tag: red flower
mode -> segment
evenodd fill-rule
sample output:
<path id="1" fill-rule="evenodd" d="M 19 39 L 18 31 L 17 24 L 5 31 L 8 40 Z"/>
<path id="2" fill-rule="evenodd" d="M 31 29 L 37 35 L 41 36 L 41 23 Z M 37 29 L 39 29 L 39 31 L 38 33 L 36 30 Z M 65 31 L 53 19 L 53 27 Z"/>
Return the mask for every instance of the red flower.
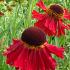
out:
<path id="1" fill-rule="evenodd" d="M 63 7 L 58 4 L 53 4 L 46 8 L 46 7 L 42 1 L 43 0 L 40 0 L 36 5 L 42 9 L 42 11 L 43 9 L 45 13 L 43 14 L 40 13 L 34 10 L 33 9 L 32 16 L 32 17 L 37 19 L 37 21 L 34 25 L 40 28 L 44 31 L 46 31 L 44 32 L 50 36 L 60 36 L 65 34 L 65 29 L 68 29 L 68 26 L 64 24 L 63 19 L 69 19 L 70 21 L 70 13 L 67 11 L 69 10 L 63 9 Z"/>
<path id="2" fill-rule="evenodd" d="M 7 51 L 4 52 L 4 54 L 7 58 L 6 63 L 10 65 L 15 66 L 16 70 L 55 70 L 56 66 L 56 60 L 52 57 L 52 53 L 53 54 L 60 58 L 61 58 L 65 57 L 63 56 L 64 48 L 59 48 L 56 46 L 51 45 L 47 43 L 46 38 L 46 36 L 44 32 L 40 29 L 36 27 L 31 27 L 27 29 L 22 33 L 21 40 L 13 40 L 12 46 L 11 44 L 10 46 L 7 50 Z"/>

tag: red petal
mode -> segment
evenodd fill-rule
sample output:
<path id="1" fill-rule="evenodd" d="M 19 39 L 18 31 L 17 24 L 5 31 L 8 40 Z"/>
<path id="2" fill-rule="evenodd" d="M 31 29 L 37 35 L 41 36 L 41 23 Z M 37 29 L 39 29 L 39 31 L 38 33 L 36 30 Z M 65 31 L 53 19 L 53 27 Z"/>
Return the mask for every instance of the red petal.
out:
<path id="1" fill-rule="evenodd" d="M 61 19 L 60 21 L 59 19 L 59 25 L 61 25 L 64 29 L 68 29 L 69 28 L 65 25 L 64 24 Z"/>
<path id="2" fill-rule="evenodd" d="M 42 20 L 45 16 L 44 14 L 41 14 L 34 10 L 33 9 L 32 16 L 32 17 L 38 19 L 38 20 Z"/>
<path id="3" fill-rule="evenodd" d="M 65 35 L 65 29 L 69 29 L 67 25 L 66 27 L 61 20 L 58 21 L 58 25 L 57 34 L 58 36 Z"/>
<path id="4" fill-rule="evenodd" d="M 33 61 L 29 59 L 30 55 L 33 54 L 33 50 L 31 49 L 28 50 L 28 55 L 26 59 L 27 59 L 25 66 L 24 65 L 23 70 L 33 70 L 32 67 L 31 62 Z M 33 57 L 33 56 L 32 55 L 32 57 Z M 24 62 L 23 61 L 23 63 L 24 63 Z"/>
<path id="5" fill-rule="evenodd" d="M 56 61 L 53 59 L 51 55 L 48 54 L 51 52 L 47 51 L 46 50 L 44 47 L 42 51 L 41 49 L 41 53 L 43 61 L 45 65 L 45 68 L 48 70 L 55 70 L 56 65 Z"/>
<path id="6" fill-rule="evenodd" d="M 63 52 L 64 54 L 64 48 L 60 47 L 62 48 L 58 48 L 57 46 L 53 46 L 53 45 L 48 44 L 47 43 L 46 48 L 48 48 L 49 51 L 57 56 L 61 58 L 64 58 Z"/>
<path id="7" fill-rule="evenodd" d="M 52 19 L 49 17 L 47 17 L 45 24 L 44 24 L 46 28 L 46 31 L 48 31 L 49 34 L 50 32 L 49 36 L 52 36 L 56 34 L 56 22 L 55 24 L 54 19 Z M 47 29 L 48 29 L 49 30 L 47 30 Z"/>
<path id="8" fill-rule="evenodd" d="M 55 34 L 50 30 L 48 26 L 49 24 L 47 22 L 48 25 L 46 27 L 45 23 L 46 24 L 46 18 L 42 20 L 40 20 L 33 25 L 36 26 L 42 29 L 47 35 L 52 36 Z"/>
<path id="9" fill-rule="evenodd" d="M 6 57 L 7 55 L 7 61 L 6 59 L 7 63 L 8 64 L 13 65 L 15 60 L 17 59 L 23 48 L 20 46 L 14 46 L 17 48 L 13 49 L 12 49 L 8 51 L 7 52 Z M 20 53 L 19 54 L 19 52 L 20 52 Z"/>
<path id="10" fill-rule="evenodd" d="M 15 47 L 18 47 L 18 45 L 22 45 L 22 42 L 21 44 L 20 40 L 13 39 L 13 41 L 12 46 L 11 44 L 9 48 L 7 48 L 7 50 L 8 52 L 13 50 L 17 48 Z"/>
<path id="11" fill-rule="evenodd" d="M 11 39 L 13 40 L 13 44 L 15 44 L 19 42 L 21 42 L 17 39 Z"/>
<path id="12" fill-rule="evenodd" d="M 45 11 L 47 10 L 47 9 L 42 0 L 40 0 L 36 5 L 41 8 Z"/>
<path id="13" fill-rule="evenodd" d="M 51 20 L 48 16 L 46 19 L 46 22 L 44 23 L 45 27 L 49 28 L 49 24 L 51 21 Z"/>
<path id="14" fill-rule="evenodd" d="M 69 20 L 70 20 L 70 12 L 66 9 L 64 9 L 64 18 L 65 18 Z"/>
<path id="15" fill-rule="evenodd" d="M 27 66 L 28 53 L 29 50 L 26 48 L 24 48 L 16 60 L 15 59 L 14 66 L 21 68 L 19 69 L 24 69 L 25 70 Z"/>
<path id="16" fill-rule="evenodd" d="M 43 62 L 42 57 L 39 50 L 34 50 L 36 49 L 32 50 L 32 52 L 29 57 L 30 64 L 32 68 L 32 69 L 29 70 L 46 70 L 45 67 L 44 63 Z"/>
<path id="17" fill-rule="evenodd" d="M 58 36 L 65 35 L 65 32 L 63 27 L 62 27 L 58 24 L 57 36 L 60 37 Z"/>
<path id="18" fill-rule="evenodd" d="M 32 50 L 33 52 L 31 54 L 29 58 L 31 62 L 32 68 L 32 70 L 38 70 L 39 69 L 39 65 L 38 56 L 38 51 L 36 50 Z"/>
<path id="19" fill-rule="evenodd" d="M 30 55 L 29 56 L 28 64 L 29 62 L 28 66 L 29 65 L 28 67 L 32 68 L 29 70 L 35 70 L 36 67 L 35 62 L 36 62 L 35 59 L 36 55 L 35 54 L 35 50 L 33 48 Z"/>
<path id="20" fill-rule="evenodd" d="M 51 31 L 55 34 L 57 29 L 56 28 L 57 25 L 56 24 L 54 21 L 54 19 L 51 19 L 51 23 L 50 21 L 49 26 L 50 31 Z"/>
<path id="21" fill-rule="evenodd" d="M 46 70 L 45 65 L 43 61 L 42 56 L 40 52 L 42 50 L 39 50 L 38 54 L 37 52 L 38 56 L 38 61 L 39 69 L 37 70 Z"/>

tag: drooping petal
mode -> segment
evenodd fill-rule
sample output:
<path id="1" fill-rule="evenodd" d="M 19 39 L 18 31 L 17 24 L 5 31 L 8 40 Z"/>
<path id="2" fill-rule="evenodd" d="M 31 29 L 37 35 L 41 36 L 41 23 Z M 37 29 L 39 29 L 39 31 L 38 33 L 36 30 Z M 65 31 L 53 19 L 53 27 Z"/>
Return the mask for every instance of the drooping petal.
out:
<path id="1" fill-rule="evenodd" d="M 56 65 L 56 61 L 52 58 L 52 56 L 48 54 L 50 52 L 45 50 L 47 49 L 43 48 L 43 50 L 41 50 L 41 53 L 43 61 L 45 65 L 46 70 L 55 70 Z"/>
<path id="2" fill-rule="evenodd" d="M 57 24 L 55 23 L 54 19 L 51 19 L 51 23 L 50 21 L 49 26 L 50 31 L 52 31 L 55 35 L 56 33 L 57 27 L 56 29 Z"/>
<path id="3" fill-rule="evenodd" d="M 44 30 L 46 33 L 47 34 L 50 36 L 54 36 L 56 32 L 56 25 L 53 19 L 52 21 L 52 18 L 48 17 L 47 17 L 45 23 L 44 21 L 45 30 Z"/>
<path id="4" fill-rule="evenodd" d="M 35 50 L 33 48 L 30 55 L 29 56 L 28 64 L 29 62 L 28 66 L 29 65 L 28 67 L 32 68 L 29 70 L 36 70 L 35 67 L 36 69 L 35 61 L 36 63 L 35 59 L 36 55 L 35 54 Z"/>
<path id="5" fill-rule="evenodd" d="M 46 44 L 45 43 L 46 49 L 47 47 L 50 52 L 51 53 L 52 53 L 61 58 L 64 58 L 63 52 L 64 54 L 64 48 L 61 47 L 59 48 L 56 46 L 48 44 Z"/>
<path id="6" fill-rule="evenodd" d="M 47 26 L 45 26 L 46 22 L 46 18 L 43 20 L 39 20 L 38 22 L 34 23 L 34 26 L 41 28 L 46 34 L 50 36 L 54 36 L 54 33 L 48 28 L 49 22 Z"/>
<path id="7" fill-rule="evenodd" d="M 45 66 L 42 59 L 42 55 L 41 55 L 39 50 L 34 50 L 36 49 L 32 50 L 32 52 L 29 57 L 30 64 L 32 69 L 29 70 L 46 70 L 45 67 Z"/>
<path id="8" fill-rule="evenodd" d="M 24 67 L 22 67 L 24 68 L 20 70 L 33 70 L 32 67 L 31 63 L 32 61 L 31 59 L 31 62 L 29 58 L 32 53 L 33 55 L 33 50 L 31 48 L 30 50 L 29 48 L 28 53 L 26 60 L 26 63 Z"/>
<path id="9" fill-rule="evenodd" d="M 20 41 L 16 39 L 13 39 L 13 43 L 8 47 L 10 48 L 7 48 L 7 51 L 11 51 L 15 49 L 18 45 L 21 45 Z"/>
<path id="10" fill-rule="evenodd" d="M 20 54 L 16 60 L 15 59 L 14 65 L 15 67 L 19 67 L 20 69 L 24 69 L 25 70 L 27 66 L 28 53 L 28 48 L 25 47 Z"/>
<path id="11" fill-rule="evenodd" d="M 38 19 L 36 20 L 41 20 L 46 16 L 43 14 L 41 14 L 34 10 L 33 9 L 32 16 L 32 17 Z"/>
<path id="12" fill-rule="evenodd" d="M 65 18 L 69 20 L 70 20 L 70 12 L 66 9 L 64 9 L 64 18 Z"/>
<path id="13" fill-rule="evenodd" d="M 65 35 L 65 29 L 69 29 L 67 25 L 64 25 L 62 21 L 60 20 L 59 19 L 58 24 L 57 35 L 58 37 L 62 35 Z"/>
<path id="14" fill-rule="evenodd" d="M 11 50 L 6 52 L 5 54 L 7 57 L 6 63 L 12 65 L 14 64 L 14 62 L 18 57 L 20 53 L 18 52 L 21 52 L 23 48 L 23 47 L 14 46 L 17 48 L 11 49 Z M 18 54 L 18 55 L 17 56 L 17 54 Z"/>
<path id="15" fill-rule="evenodd" d="M 33 50 L 33 52 L 30 56 L 31 66 L 32 64 L 32 70 L 39 70 L 39 66 L 38 57 L 38 51 L 37 50 Z"/>
<path id="16" fill-rule="evenodd" d="M 45 11 L 47 10 L 47 9 L 42 0 L 40 0 L 36 5 Z"/>
<path id="17" fill-rule="evenodd" d="M 62 35 L 66 35 L 65 34 L 64 28 L 59 25 L 58 26 L 57 35 L 58 37 Z"/>
<path id="18" fill-rule="evenodd" d="M 65 26 L 61 19 L 58 21 L 58 24 L 65 29 L 69 29 L 66 24 Z"/>
<path id="19" fill-rule="evenodd" d="M 44 24 L 45 27 L 49 28 L 49 23 L 51 22 L 51 18 L 47 16 L 46 21 Z"/>
<path id="20" fill-rule="evenodd" d="M 38 54 L 38 58 L 39 66 L 39 70 L 46 70 L 45 65 L 43 61 L 42 56 L 40 52 L 42 50 L 39 50 Z"/>

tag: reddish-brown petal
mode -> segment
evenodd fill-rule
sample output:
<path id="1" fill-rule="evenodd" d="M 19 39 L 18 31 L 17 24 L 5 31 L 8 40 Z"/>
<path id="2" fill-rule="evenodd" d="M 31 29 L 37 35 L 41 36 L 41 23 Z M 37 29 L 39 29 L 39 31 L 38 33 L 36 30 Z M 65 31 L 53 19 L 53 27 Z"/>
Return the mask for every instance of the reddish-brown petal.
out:
<path id="1" fill-rule="evenodd" d="M 40 14 L 40 13 L 34 10 L 33 9 L 32 16 L 32 17 L 38 19 L 36 20 L 41 20 L 46 16 L 44 14 Z"/>
<path id="2" fill-rule="evenodd" d="M 70 12 L 66 9 L 64 9 L 64 18 L 65 18 L 69 20 L 70 20 Z"/>
<path id="3" fill-rule="evenodd" d="M 46 46 L 46 49 L 47 47 L 49 51 L 57 56 L 61 58 L 64 58 L 63 52 L 64 54 L 64 48 L 60 47 L 62 48 L 57 48 L 59 47 L 52 45 L 48 44 L 44 46 Z"/>
<path id="4" fill-rule="evenodd" d="M 45 11 L 47 10 L 47 9 L 42 0 L 40 0 L 36 5 Z"/>

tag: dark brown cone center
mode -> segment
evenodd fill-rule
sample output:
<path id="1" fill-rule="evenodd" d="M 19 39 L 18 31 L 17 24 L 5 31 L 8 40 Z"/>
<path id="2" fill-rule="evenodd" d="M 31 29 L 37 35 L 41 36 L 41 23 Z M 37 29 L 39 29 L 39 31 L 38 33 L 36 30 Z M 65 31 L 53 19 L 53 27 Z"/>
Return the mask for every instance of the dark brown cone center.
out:
<path id="1" fill-rule="evenodd" d="M 22 34 L 21 39 L 22 41 L 27 43 L 28 44 L 32 46 L 39 46 L 43 44 L 46 40 L 46 36 L 44 32 L 40 29 L 36 27 L 29 27 L 28 29 L 24 30 L 24 32 Z"/>
<path id="2" fill-rule="evenodd" d="M 52 13 L 63 14 L 64 11 L 63 10 L 62 6 L 61 6 L 57 4 L 53 4 L 52 6 L 51 4 L 49 8 L 54 12 Z"/>

